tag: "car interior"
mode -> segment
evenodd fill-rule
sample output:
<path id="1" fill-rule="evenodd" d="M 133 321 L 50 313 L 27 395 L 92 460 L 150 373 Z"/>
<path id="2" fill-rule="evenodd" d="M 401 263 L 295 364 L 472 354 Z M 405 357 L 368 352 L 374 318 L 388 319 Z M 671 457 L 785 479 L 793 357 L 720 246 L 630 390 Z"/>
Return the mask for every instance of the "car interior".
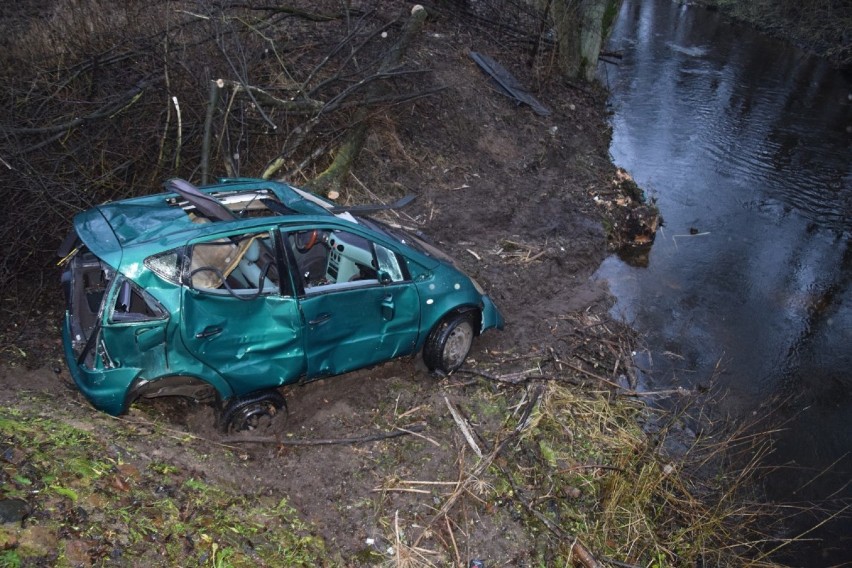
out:
<path id="1" fill-rule="evenodd" d="M 222 290 L 237 296 L 256 293 L 273 293 L 279 291 L 279 279 L 270 234 L 263 234 L 235 236 L 197 244 L 192 247 L 190 266 L 190 278 L 193 288 L 207 290 Z"/>
<path id="2" fill-rule="evenodd" d="M 323 291 L 359 286 L 370 283 L 378 283 L 378 277 L 372 244 L 366 239 L 354 234 L 342 231 L 307 230 L 288 234 L 288 239 L 296 257 L 296 262 L 307 294 Z"/>

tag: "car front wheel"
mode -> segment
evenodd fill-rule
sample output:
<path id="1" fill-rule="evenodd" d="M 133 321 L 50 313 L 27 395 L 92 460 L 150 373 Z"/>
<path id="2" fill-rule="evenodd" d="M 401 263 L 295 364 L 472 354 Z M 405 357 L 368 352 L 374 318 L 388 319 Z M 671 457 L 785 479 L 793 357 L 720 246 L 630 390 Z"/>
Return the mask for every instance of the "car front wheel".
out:
<path id="1" fill-rule="evenodd" d="M 445 318 L 430 332 L 423 349 L 423 356 L 424 362 L 430 371 L 448 374 L 453 372 L 460 368 L 469 353 L 475 333 L 474 326 L 475 317 L 473 313 L 467 312 L 449 316 Z"/>

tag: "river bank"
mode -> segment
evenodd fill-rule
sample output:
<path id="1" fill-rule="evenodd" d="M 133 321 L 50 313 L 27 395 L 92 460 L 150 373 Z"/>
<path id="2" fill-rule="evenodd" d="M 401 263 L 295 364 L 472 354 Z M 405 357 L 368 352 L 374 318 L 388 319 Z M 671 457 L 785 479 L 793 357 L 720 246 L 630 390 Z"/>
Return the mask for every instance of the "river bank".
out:
<path id="1" fill-rule="evenodd" d="M 638 269 L 610 257 L 598 274 L 609 281 L 618 300 L 613 309 L 641 334 L 647 347 L 636 359 L 653 389 L 703 386 L 713 391 L 717 409 L 732 421 L 765 418 L 756 432 L 772 432 L 773 451 L 760 460 L 766 500 L 788 503 L 792 534 L 808 534 L 809 540 L 790 547 L 788 561 L 795 566 L 839 565 L 852 560 L 848 511 L 852 407 L 850 279 L 850 239 L 849 126 L 852 122 L 851 77 L 791 44 L 759 32 L 720 13 L 660 0 L 625 0 L 608 49 L 624 53 L 619 66 L 607 66 L 605 78 L 611 87 L 614 133 L 610 151 L 616 163 L 628 169 L 656 199 L 666 221 L 646 264 Z"/>
<path id="2" fill-rule="evenodd" d="M 816 55 L 825 58 L 838 68 L 847 69 L 852 68 L 852 9 L 848 2 L 836 0 L 828 2 L 811 2 L 796 0 L 772 2 L 761 2 L 753 0 L 698 0 L 695 4 L 719 10 L 732 19 L 746 23 L 767 34 L 787 40 Z"/>

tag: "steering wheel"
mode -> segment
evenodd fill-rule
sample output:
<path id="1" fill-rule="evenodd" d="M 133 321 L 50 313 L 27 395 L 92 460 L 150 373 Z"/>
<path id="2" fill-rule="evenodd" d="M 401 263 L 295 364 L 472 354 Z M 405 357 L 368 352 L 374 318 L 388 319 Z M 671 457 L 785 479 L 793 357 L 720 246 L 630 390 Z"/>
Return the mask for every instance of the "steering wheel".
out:
<path id="1" fill-rule="evenodd" d="M 307 253 L 319 240 L 319 231 L 315 229 L 308 231 L 297 232 L 294 238 L 294 244 L 297 251 L 301 253 Z"/>

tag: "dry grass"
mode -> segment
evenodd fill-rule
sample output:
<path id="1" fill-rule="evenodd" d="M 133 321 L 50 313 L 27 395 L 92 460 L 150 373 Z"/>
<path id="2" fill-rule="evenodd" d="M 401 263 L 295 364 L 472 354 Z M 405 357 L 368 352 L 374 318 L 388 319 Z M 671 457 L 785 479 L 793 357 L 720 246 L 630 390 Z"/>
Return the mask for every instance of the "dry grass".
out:
<path id="1" fill-rule="evenodd" d="M 767 508 L 757 504 L 751 495 L 767 437 L 748 437 L 750 460 L 739 464 L 732 462 L 727 454 L 738 446 L 741 431 L 719 439 L 694 437 L 681 426 L 685 416 L 668 417 L 630 399 L 614 397 L 610 390 L 597 391 L 564 386 L 550 381 L 537 418 L 524 437 L 525 451 L 516 454 L 530 456 L 505 470 L 511 471 L 513 486 L 522 489 L 528 501 L 561 530 L 577 537 L 599 556 L 638 566 L 773 565 L 759 559 L 766 541 L 763 528 L 771 517 Z M 568 548 L 557 538 L 550 543 L 547 561 L 567 562 Z M 686 450 L 681 455 L 668 450 L 667 436 L 678 437 L 677 446 Z M 642 423 L 657 423 L 651 435 L 638 426 Z M 534 525 L 542 519 L 530 519 Z"/>
<path id="2" fill-rule="evenodd" d="M 578 543 L 599 560 L 610 559 L 631 566 L 692 566 L 699 565 L 776 566 L 762 554 L 782 542 L 769 539 L 763 532 L 773 514 L 751 497 L 752 483 L 756 478 L 761 454 L 760 436 L 749 439 L 755 445 L 751 460 L 735 468 L 726 455 L 738 442 L 734 435 L 722 441 L 694 441 L 685 455 L 669 455 L 662 438 L 646 433 L 637 425 L 654 413 L 634 400 L 613 397 L 611 391 L 567 387 L 552 381 L 547 383 L 541 402 L 516 441 L 509 444 L 487 471 L 480 471 L 484 460 L 475 460 L 470 452 L 458 459 L 469 464 L 460 481 L 446 488 L 439 513 L 428 523 L 422 537 L 405 539 L 400 534 L 398 512 L 394 512 L 393 532 L 394 552 L 389 565 L 406 566 L 457 565 L 458 550 L 470 544 L 464 541 L 464 527 L 470 527 L 460 503 L 487 510 L 500 503 L 522 517 L 529 533 L 536 535 L 538 546 L 531 560 L 542 565 L 570 566 Z M 395 482 L 406 490 L 419 482 Z M 495 441 L 507 436 L 505 432 L 495 435 Z M 450 527 L 461 526 L 458 536 Z"/>
<path id="3" fill-rule="evenodd" d="M 388 538 L 399 557 L 387 559 L 394 565 L 464 565 L 464 551 L 483 547 L 476 539 L 475 518 L 518 519 L 536 547 L 525 551 L 524 562 L 546 566 L 593 565 L 595 559 L 625 566 L 775 566 L 770 554 L 791 542 L 783 538 L 779 511 L 761 503 L 756 492 L 771 434 L 749 424 L 730 430 L 701 416 L 697 393 L 679 392 L 675 411 L 649 407 L 629 389 L 613 389 L 619 378 L 605 369 L 619 370 L 612 357 L 629 357 L 629 352 L 607 349 L 616 329 L 601 330 L 605 326 L 587 313 L 564 317 L 562 328 L 584 329 L 583 343 L 563 338 L 558 358 L 553 349 L 541 348 L 539 358 L 517 355 L 487 371 L 475 371 L 499 390 L 479 389 L 447 419 L 456 434 L 459 474 L 453 479 L 413 480 L 387 479 L 381 490 L 401 492 L 434 511 L 426 517 L 409 517 L 407 525 L 420 527 L 420 534 L 401 535 L 398 510 L 383 511 Z M 477 459 L 470 437 L 485 451 Z M 520 363 L 531 371 L 514 371 Z M 697 423 L 704 433 L 694 433 Z"/>

